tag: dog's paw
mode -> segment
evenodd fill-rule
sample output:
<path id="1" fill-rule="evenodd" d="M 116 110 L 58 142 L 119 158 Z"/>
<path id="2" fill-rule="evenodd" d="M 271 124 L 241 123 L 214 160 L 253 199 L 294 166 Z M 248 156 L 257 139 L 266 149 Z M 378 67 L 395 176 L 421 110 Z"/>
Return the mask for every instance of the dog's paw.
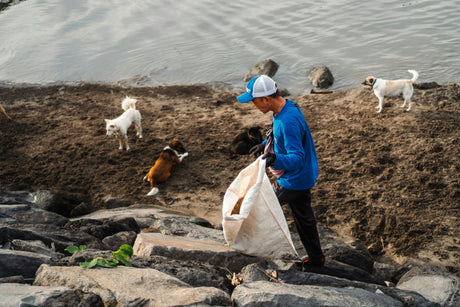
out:
<path id="1" fill-rule="evenodd" d="M 186 152 L 184 153 L 180 155 L 179 154 L 179 158 L 180 162 L 182 162 L 184 158 L 188 156 L 188 152 Z"/>
<path id="2" fill-rule="evenodd" d="M 143 181 L 146 181 L 147 180 L 147 176 L 144 176 L 143 179 Z"/>
<path id="3" fill-rule="evenodd" d="M 149 193 L 147 193 L 147 196 L 152 196 L 156 195 L 159 191 L 160 190 L 156 187 L 154 187 L 154 189 L 153 187 Z"/>

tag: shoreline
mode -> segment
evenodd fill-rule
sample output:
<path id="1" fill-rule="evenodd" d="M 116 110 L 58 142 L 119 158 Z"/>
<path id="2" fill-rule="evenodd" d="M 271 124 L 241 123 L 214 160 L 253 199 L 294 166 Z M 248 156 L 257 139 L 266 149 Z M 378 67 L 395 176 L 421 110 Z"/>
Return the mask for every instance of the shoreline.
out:
<path id="1" fill-rule="evenodd" d="M 173 84 L 135 84 L 136 78 L 129 78 L 112 82 L 110 81 L 87 81 L 83 80 L 67 81 L 52 81 L 44 83 L 35 83 L 17 82 L 5 80 L 0 80 L 0 88 L 26 88 L 62 86 L 70 86 L 68 87 L 87 85 L 116 86 L 131 88 L 129 87 L 136 88 L 177 87 L 198 86 L 203 85 L 217 91 L 224 91 L 231 92 L 235 91 L 235 86 L 231 83 L 223 81 L 213 81 L 189 83 Z M 333 92 L 345 91 L 367 87 L 362 85 L 346 87 L 334 88 L 334 85 L 324 89 L 316 88 L 307 77 L 305 83 L 306 85 L 305 90 L 309 89 L 321 93 L 322 91 Z M 423 89 L 429 89 L 439 87 L 448 86 L 454 84 L 460 84 L 460 81 L 456 81 L 441 83 L 433 81 L 414 82 L 414 88 Z M 297 94 L 293 97 L 308 95 L 306 94 Z M 247 81 L 241 81 L 242 84 L 247 84 Z"/>
<path id="2" fill-rule="evenodd" d="M 1 88 L 0 103 L 14 120 L 10 121 L 0 114 L 0 132 L 1 158 L 0 185 L 15 183 L 45 189 L 53 189 L 77 196 L 90 203 L 94 209 L 103 207 L 108 196 L 132 200 L 139 204 L 152 204 L 182 211 L 208 220 L 215 226 L 219 226 L 223 193 L 238 173 L 254 159 L 245 155 L 231 160 L 225 148 L 243 127 L 258 125 L 265 131 L 271 124 L 270 114 L 262 115 L 254 108 L 236 103 L 237 91 L 213 91 L 201 84 L 145 87 L 133 87 L 95 83 L 80 83 L 76 85 L 56 85 Z M 312 205 L 319 223 L 344 235 L 353 236 L 364 242 L 375 257 L 390 257 L 394 260 L 406 257 L 416 257 L 444 267 L 458 275 L 460 259 L 458 192 L 458 147 L 460 115 L 459 107 L 460 93 L 458 85 L 449 84 L 431 89 L 416 89 L 414 93 L 414 110 L 408 113 L 401 110 L 401 97 L 386 98 L 382 114 L 375 113 L 377 99 L 367 87 L 335 91 L 329 94 L 302 95 L 292 98 L 300 105 L 312 132 L 320 165 L 320 176 L 314 189 Z M 115 139 L 105 136 L 104 118 L 113 118 L 121 114 L 120 102 L 125 95 L 135 96 L 143 119 L 144 139 L 135 139 L 133 131 L 129 133 L 131 152 L 119 152 Z M 149 189 L 142 179 L 161 150 L 174 137 L 180 137 L 190 154 L 174 171 L 170 179 L 160 186 L 160 193 L 153 198 L 145 196 Z M 285 211 L 288 221 L 292 224 L 289 213 Z"/>

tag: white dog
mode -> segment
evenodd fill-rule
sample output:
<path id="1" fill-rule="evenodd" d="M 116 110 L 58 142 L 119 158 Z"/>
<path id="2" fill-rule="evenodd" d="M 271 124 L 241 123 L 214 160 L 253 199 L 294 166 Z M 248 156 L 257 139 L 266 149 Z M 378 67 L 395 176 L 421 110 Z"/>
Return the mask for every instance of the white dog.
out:
<path id="1" fill-rule="evenodd" d="M 413 75 L 413 79 L 395 80 L 390 80 L 378 79 L 372 76 L 367 77 L 362 84 L 370 86 L 373 90 L 379 101 L 377 108 L 378 109 L 377 113 L 381 113 L 383 105 L 383 100 L 385 96 L 394 96 L 402 94 L 404 98 L 404 104 L 400 107 L 405 107 L 408 102 L 409 107 L 408 107 L 407 111 L 410 111 L 412 104 L 411 98 L 413 93 L 413 84 L 417 79 L 419 75 L 417 71 L 413 70 L 407 70 Z"/>
<path id="2" fill-rule="evenodd" d="M 126 97 L 122 102 L 122 107 L 125 111 L 122 115 L 115 119 L 111 120 L 105 118 L 107 135 L 110 136 L 115 134 L 119 141 L 119 149 L 123 151 L 123 139 L 126 146 L 126 150 L 130 149 L 128 142 L 127 132 L 129 127 L 134 124 L 138 137 L 142 139 L 141 117 L 140 112 L 137 110 L 135 105 L 137 101 L 135 98 Z"/>

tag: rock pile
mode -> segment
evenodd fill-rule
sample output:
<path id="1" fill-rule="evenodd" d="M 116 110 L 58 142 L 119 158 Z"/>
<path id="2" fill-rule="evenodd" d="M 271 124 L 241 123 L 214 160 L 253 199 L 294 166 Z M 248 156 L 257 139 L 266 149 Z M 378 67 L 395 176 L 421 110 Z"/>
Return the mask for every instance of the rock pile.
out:
<path id="1" fill-rule="evenodd" d="M 375 263 L 364 246 L 352 238 L 341 238 L 331 231 L 321 227 L 321 235 L 328 262 L 324 268 L 300 272 L 290 259 L 265 259 L 244 255 L 227 247 L 220 229 L 213 228 L 206 220 L 167 210 L 161 207 L 132 204 L 128 206 L 102 210 L 71 219 L 57 213 L 45 210 L 40 205 L 47 204 L 47 208 L 57 208 L 59 199 L 52 191 L 30 191 L 18 186 L 0 187 L 0 297 L 2 306 L 189 306 L 193 305 L 242 306 L 262 305 L 267 306 L 333 305 L 340 306 L 458 306 L 460 278 L 434 267 L 428 267 L 413 261 L 404 265 Z M 106 257 L 123 244 L 133 245 L 134 255 L 129 261 L 133 267 L 119 266 L 114 269 L 105 268 L 85 269 L 79 266 L 79 262 L 97 257 Z M 69 254 L 64 249 L 70 245 L 87 245 L 84 253 Z M 300 251 L 301 243 L 294 234 L 293 239 Z"/>

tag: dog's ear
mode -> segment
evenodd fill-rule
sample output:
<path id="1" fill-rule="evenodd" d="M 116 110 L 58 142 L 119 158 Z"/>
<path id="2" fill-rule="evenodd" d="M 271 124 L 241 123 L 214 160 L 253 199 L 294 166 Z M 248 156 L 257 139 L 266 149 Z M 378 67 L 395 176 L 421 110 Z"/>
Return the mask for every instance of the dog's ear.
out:
<path id="1" fill-rule="evenodd" d="M 109 119 L 105 119 L 105 122 L 108 123 L 111 121 Z"/>
<path id="2" fill-rule="evenodd" d="M 181 145 L 180 141 L 177 139 L 173 139 L 169 146 L 172 148 L 180 147 Z"/>
<path id="3" fill-rule="evenodd" d="M 175 139 L 171 142 L 170 147 L 176 150 L 181 153 L 187 152 L 186 151 L 186 150 L 184 146 L 178 139 Z"/>

